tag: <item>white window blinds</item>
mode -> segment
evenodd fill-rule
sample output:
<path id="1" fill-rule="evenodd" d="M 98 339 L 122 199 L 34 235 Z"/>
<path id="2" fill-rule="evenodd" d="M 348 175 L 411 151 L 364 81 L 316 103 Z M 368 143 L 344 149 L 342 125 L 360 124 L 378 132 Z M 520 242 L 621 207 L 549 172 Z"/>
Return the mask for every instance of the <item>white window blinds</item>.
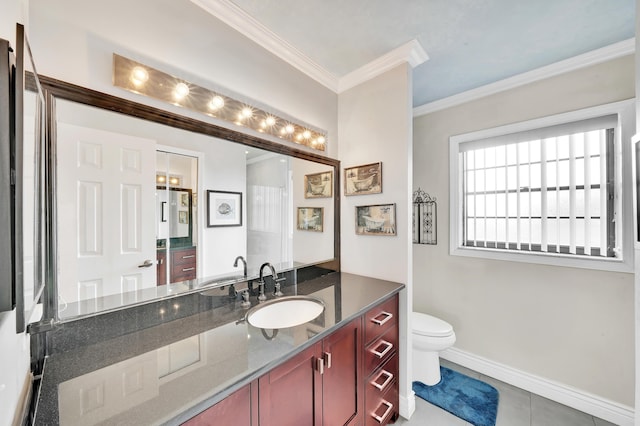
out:
<path id="1" fill-rule="evenodd" d="M 613 147 L 617 115 L 601 117 L 490 138 L 460 143 L 458 147 L 461 165 L 462 207 L 463 246 L 609 257 L 614 257 L 615 233 L 613 222 L 613 190 L 614 170 Z"/>

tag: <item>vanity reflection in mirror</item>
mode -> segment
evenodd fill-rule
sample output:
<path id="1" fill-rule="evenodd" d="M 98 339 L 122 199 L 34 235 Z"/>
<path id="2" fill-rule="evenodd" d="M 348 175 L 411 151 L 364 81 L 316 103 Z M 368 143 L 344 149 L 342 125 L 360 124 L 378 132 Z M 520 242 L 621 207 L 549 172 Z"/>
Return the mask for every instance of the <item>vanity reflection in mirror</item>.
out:
<path id="1" fill-rule="evenodd" d="M 101 94 L 99 105 L 113 103 L 105 109 L 74 101 L 73 93 L 62 91 L 57 95 L 53 86 L 55 102 L 58 254 L 57 299 L 58 318 L 64 320 L 196 290 L 224 280 L 243 277 L 243 264 L 234 260 L 241 255 L 246 261 L 249 278 L 256 277 L 261 263 L 270 262 L 280 272 L 311 264 L 322 264 L 337 268 L 338 250 L 335 219 L 338 200 L 334 197 L 305 199 L 305 175 L 332 172 L 337 189 L 338 161 L 291 148 L 183 117 L 172 114 L 170 127 L 156 117 L 171 114 Z M 242 193 L 242 219 L 239 226 L 207 227 L 207 191 Z M 316 207 L 324 210 L 323 232 L 307 232 L 296 229 L 296 207 Z M 112 111 L 123 102 L 145 111 L 137 117 Z"/>

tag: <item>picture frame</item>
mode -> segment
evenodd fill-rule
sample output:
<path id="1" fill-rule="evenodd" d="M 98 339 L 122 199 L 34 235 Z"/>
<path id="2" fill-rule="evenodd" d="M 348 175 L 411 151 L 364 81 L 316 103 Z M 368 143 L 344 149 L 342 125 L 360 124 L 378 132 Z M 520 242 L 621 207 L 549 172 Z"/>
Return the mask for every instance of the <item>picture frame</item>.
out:
<path id="1" fill-rule="evenodd" d="M 302 231 L 306 231 L 323 232 L 324 212 L 324 208 L 320 207 L 298 207 L 296 217 L 297 229 Z"/>
<path id="2" fill-rule="evenodd" d="M 188 211 L 185 211 L 181 210 L 179 211 L 178 212 L 178 222 L 181 224 L 188 224 Z"/>
<path id="3" fill-rule="evenodd" d="M 356 232 L 357 235 L 369 235 L 392 236 L 397 235 L 396 214 L 396 203 L 391 204 L 386 204 L 355 206 Z"/>
<path id="4" fill-rule="evenodd" d="M 382 191 L 382 163 L 380 162 L 347 168 L 344 169 L 344 192 L 345 196 L 356 195 L 361 195 L 381 193 Z"/>
<path id="5" fill-rule="evenodd" d="M 181 207 L 188 207 L 189 205 L 189 195 L 188 193 L 184 193 L 182 194 L 181 195 Z"/>
<path id="6" fill-rule="evenodd" d="M 242 192 L 237 192 L 211 190 L 207 190 L 207 227 L 242 226 Z"/>
<path id="7" fill-rule="evenodd" d="M 327 171 L 318 173 L 305 175 L 304 178 L 304 198 L 327 198 L 332 197 L 333 181 L 332 171 Z"/>

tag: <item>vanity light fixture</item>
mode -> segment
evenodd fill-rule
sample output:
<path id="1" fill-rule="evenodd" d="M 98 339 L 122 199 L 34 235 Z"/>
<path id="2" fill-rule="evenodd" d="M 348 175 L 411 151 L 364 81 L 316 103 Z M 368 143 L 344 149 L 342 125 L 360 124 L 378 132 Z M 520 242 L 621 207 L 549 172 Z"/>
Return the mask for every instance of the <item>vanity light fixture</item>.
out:
<path id="1" fill-rule="evenodd" d="M 256 107 L 245 101 L 241 101 L 217 91 L 213 91 L 114 53 L 113 58 L 113 84 L 117 87 L 175 105 L 186 108 L 241 126 L 245 126 L 259 132 L 266 133 L 279 138 L 321 151 L 326 151 L 326 135 L 323 131 L 314 130 L 310 126 L 296 123 L 288 118 Z"/>

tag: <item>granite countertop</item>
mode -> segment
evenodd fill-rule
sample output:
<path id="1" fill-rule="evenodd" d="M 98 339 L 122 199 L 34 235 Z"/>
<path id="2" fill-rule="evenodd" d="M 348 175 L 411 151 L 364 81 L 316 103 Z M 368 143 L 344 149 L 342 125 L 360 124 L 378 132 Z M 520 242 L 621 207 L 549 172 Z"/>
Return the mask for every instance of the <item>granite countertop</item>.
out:
<path id="1" fill-rule="evenodd" d="M 262 330 L 242 321 L 246 312 L 235 299 L 226 304 L 149 328 L 102 340 L 93 338 L 91 343 L 55 353 L 46 359 L 35 416 L 35 425 L 63 424 L 85 425 L 106 424 L 130 425 L 151 424 L 179 424 L 265 373 L 288 358 L 308 347 L 341 326 L 404 288 L 403 284 L 345 273 L 332 273 L 298 284 L 283 287 L 285 295 L 311 295 L 325 302 L 325 310 L 318 318 L 299 326 L 277 330 Z M 224 297 L 224 288 L 219 296 L 210 291 L 200 298 Z M 251 297 L 252 305 L 256 304 L 256 297 Z"/>

